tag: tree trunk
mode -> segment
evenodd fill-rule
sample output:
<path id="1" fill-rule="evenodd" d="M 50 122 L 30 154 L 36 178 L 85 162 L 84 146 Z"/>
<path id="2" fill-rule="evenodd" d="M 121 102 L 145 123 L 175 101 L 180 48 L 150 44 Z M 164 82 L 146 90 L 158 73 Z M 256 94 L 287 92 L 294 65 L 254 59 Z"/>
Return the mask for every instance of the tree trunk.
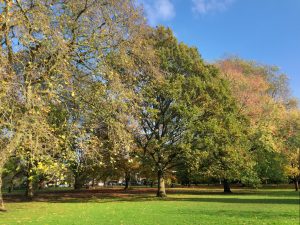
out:
<path id="1" fill-rule="evenodd" d="M 163 174 L 164 176 L 163 171 L 159 170 L 157 176 L 158 174 L 158 184 L 157 197 L 167 197 L 165 189 L 165 184 Z"/>
<path id="2" fill-rule="evenodd" d="M 223 181 L 224 189 L 224 193 L 232 193 L 230 187 L 230 185 L 227 179 L 224 179 Z"/>
<path id="3" fill-rule="evenodd" d="M 80 177 L 81 176 L 75 175 L 74 178 L 75 180 L 74 185 L 74 189 L 77 190 L 81 189 L 83 185 L 82 184 Z"/>
<path id="4" fill-rule="evenodd" d="M 130 176 L 130 172 L 125 172 L 125 185 L 124 190 L 127 190 L 129 186 Z"/>
<path id="5" fill-rule="evenodd" d="M 32 199 L 34 194 L 33 191 L 33 183 L 31 177 L 27 177 L 26 186 L 26 190 L 25 195 L 28 199 Z"/>
<path id="6" fill-rule="evenodd" d="M 43 179 L 41 180 L 40 180 L 38 185 L 38 189 L 40 189 L 40 190 L 45 188 L 45 180 Z"/>
<path id="7" fill-rule="evenodd" d="M 2 173 L 0 173 L 0 211 L 5 211 L 4 203 L 2 193 Z"/>
<path id="8" fill-rule="evenodd" d="M 26 176 L 26 188 L 25 197 L 29 199 L 30 200 L 32 199 L 33 195 L 33 178 L 31 173 L 32 171 L 32 165 L 30 161 L 29 160 L 28 165 Z"/>
<path id="9" fill-rule="evenodd" d="M 95 186 L 95 178 L 93 178 L 92 181 L 92 187 L 94 190 Z"/>
<path id="10" fill-rule="evenodd" d="M 299 189 L 299 182 L 296 178 L 294 181 L 295 189 L 295 191 L 298 191 Z"/>
<path id="11" fill-rule="evenodd" d="M 14 187 L 14 179 L 17 174 L 13 175 L 13 176 L 10 181 L 10 184 L 8 189 L 8 193 L 11 193 L 13 191 Z"/>

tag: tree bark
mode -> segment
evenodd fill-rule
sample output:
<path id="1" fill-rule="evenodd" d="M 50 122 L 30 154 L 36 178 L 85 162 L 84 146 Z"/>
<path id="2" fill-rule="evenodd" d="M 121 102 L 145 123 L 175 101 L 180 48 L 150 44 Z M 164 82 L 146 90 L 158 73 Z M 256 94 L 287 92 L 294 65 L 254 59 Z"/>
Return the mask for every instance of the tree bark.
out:
<path id="1" fill-rule="evenodd" d="M 83 185 L 81 181 L 80 176 L 76 175 L 74 177 L 75 180 L 74 185 L 74 189 L 77 190 L 81 189 Z"/>
<path id="2" fill-rule="evenodd" d="M 40 190 L 45 188 L 45 182 L 47 182 L 43 179 L 41 179 L 38 184 L 38 189 L 40 189 Z"/>
<path id="3" fill-rule="evenodd" d="M 224 193 L 232 193 L 230 187 L 230 185 L 227 179 L 224 179 L 223 181 L 224 189 Z"/>
<path id="4" fill-rule="evenodd" d="M 9 188 L 8 189 L 8 193 L 10 193 L 14 190 L 14 186 L 13 182 L 11 182 Z"/>
<path id="5" fill-rule="evenodd" d="M 157 176 L 158 174 L 158 184 L 157 197 L 167 197 L 165 189 L 165 184 L 163 174 L 164 176 L 163 171 L 159 170 Z"/>
<path id="6" fill-rule="evenodd" d="M 31 174 L 32 166 L 32 164 L 29 158 L 28 162 L 28 166 L 26 176 L 26 188 L 25 197 L 29 199 L 30 200 L 32 199 L 34 194 L 33 191 L 33 182 Z"/>
<path id="7" fill-rule="evenodd" d="M 125 185 L 124 190 L 127 190 L 129 186 L 130 176 L 130 172 L 125 172 Z"/>
<path id="8" fill-rule="evenodd" d="M 34 195 L 33 190 L 33 183 L 31 177 L 27 177 L 26 186 L 26 190 L 25 194 L 26 198 L 31 199 L 32 199 Z"/>
<path id="9" fill-rule="evenodd" d="M 0 211 L 5 211 L 5 209 L 2 193 L 2 173 L 0 173 Z"/>
<path id="10" fill-rule="evenodd" d="M 296 178 L 294 181 L 295 189 L 295 191 L 298 191 L 299 189 L 299 182 Z"/>
<path id="11" fill-rule="evenodd" d="M 92 187 L 94 190 L 95 186 L 95 178 L 93 178 L 92 181 Z"/>

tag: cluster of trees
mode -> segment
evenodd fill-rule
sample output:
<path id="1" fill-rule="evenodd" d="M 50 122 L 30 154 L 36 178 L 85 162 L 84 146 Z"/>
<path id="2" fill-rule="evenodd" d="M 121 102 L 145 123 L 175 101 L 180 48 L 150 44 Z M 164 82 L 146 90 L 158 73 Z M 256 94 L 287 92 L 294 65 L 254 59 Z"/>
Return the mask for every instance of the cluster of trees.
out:
<path id="1" fill-rule="evenodd" d="M 35 188 L 42 187 L 48 182 L 69 180 L 77 189 L 92 181 L 105 181 L 109 177 L 124 177 L 127 185 L 131 175 L 137 172 L 150 179 L 157 179 L 157 196 L 166 196 L 164 179 L 171 177 L 183 183 L 212 179 L 223 180 L 224 192 L 230 192 L 230 182 L 240 182 L 246 185 L 256 185 L 263 182 L 286 181 L 288 177 L 298 189 L 299 178 L 300 114 L 296 99 L 290 98 L 286 76 L 276 68 L 236 58 L 228 58 L 211 65 L 204 62 L 197 50 L 177 41 L 171 30 L 163 27 L 151 28 L 146 24 L 141 11 L 132 0 L 74 0 L 70 1 L 54 0 L 1 0 L 0 6 L 0 187 L 4 178 L 6 185 L 13 187 L 15 182 L 26 183 L 26 197 L 31 198 Z M 4 209 L 2 195 L 0 190 L 0 208 Z"/>

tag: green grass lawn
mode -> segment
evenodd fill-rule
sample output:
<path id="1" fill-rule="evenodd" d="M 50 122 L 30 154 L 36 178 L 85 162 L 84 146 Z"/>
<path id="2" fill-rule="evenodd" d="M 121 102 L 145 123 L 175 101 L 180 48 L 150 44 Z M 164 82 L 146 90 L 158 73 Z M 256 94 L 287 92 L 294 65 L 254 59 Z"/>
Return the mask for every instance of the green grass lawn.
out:
<path id="1" fill-rule="evenodd" d="M 56 225 L 73 224 L 84 225 L 101 224 L 105 225 L 114 224 L 126 224 L 130 225 L 139 224 L 147 224 L 151 225 L 158 224 L 189 224 L 193 225 L 198 224 L 260 224 L 291 224 L 299 225 L 299 194 L 291 190 L 234 190 L 235 194 L 225 195 L 217 192 L 221 190 L 203 189 L 191 189 L 187 190 L 179 189 L 172 189 L 172 193 L 169 193 L 168 198 L 160 200 L 153 197 L 153 193 L 138 193 L 132 192 L 114 195 L 113 193 L 106 194 L 100 193 L 90 194 L 86 197 L 82 197 L 86 194 L 82 192 L 80 197 L 73 196 L 66 194 L 50 194 L 50 199 L 42 196 L 32 202 L 12 202 L 11 198 L 6 205 L 8 211 L 4 213 L 0 213 L 0 225 L 27 224 L 32 224 L 41 225 L 48 224 Z"/>

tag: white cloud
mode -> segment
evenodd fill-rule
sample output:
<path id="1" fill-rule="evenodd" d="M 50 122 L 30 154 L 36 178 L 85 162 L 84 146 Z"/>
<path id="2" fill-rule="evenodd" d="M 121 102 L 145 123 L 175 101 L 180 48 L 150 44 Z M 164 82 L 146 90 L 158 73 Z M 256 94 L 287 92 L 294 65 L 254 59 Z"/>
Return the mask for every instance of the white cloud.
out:
<path id="1" fill-rule="evenodd" d="M 193 4 L 193 11 L 200 14 L 206 14 L 210 12 L 223 11 L 227 9 L 235 0 L 192 0 Z"/>
<path id="2" fill-rule="evenodd" d="M 155 25 L 160 21 L 164 21 L 169 20 L 175 17 L 176 11 L 175 13 L 175 8 L 171 0 L 142 0 L 141 2 L 143 3 L 146 15 L 150 24 L 151 25 Z"/>

